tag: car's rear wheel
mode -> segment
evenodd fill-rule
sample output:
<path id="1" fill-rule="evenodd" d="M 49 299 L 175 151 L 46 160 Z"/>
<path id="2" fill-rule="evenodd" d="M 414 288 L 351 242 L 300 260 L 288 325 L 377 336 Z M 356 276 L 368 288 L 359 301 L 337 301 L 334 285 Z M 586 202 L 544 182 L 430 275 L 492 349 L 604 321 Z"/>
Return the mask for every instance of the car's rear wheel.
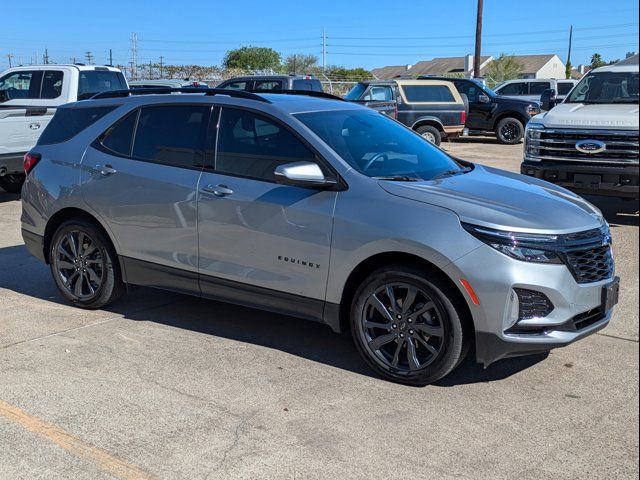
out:
<path id="1" fill-rule="evenodd" d="M 437 275 L 431 276 L 421 270 L 401 265 L 396 265 L 377 270 L 366 278 L 354 296 L 351 311 L 351 329 L 356 347 L 367 363 L 378 373 L 388 379 L 402 383 L 422 386 L 437 381 L 452 371 L 461 361 L 467 350 L 468 340 L 465 335 L 462 320 L 462 310 L 448 284 Z"/>
<path id="2" fill-rule="evenodd" d="M 441 134 L 439 130 L 435 127 L 430 125 L 424 125 L 417 128 L 415 131 L 428 141 L 436 145 L 440 145 L 441 141 Z"/>
<path id="3" fill-rule="evenodd" d="M 0 188 L 4 189 L 7 193 L 20 193 L 23 184 L 25 179 L 25 174 L 11 174 L 0 177 Z"/>
<path id="4" fill-rule="evenodd" d="M 51 242 L 49 255 L 51 271 L 57 286 L 64 297 L 77 306 L 89 309 L 100 308 L 114 301 L 124 293 L 125 288 L 121 278 L 120 270 L 116 254 L 111 243 L 104 233 L 90 221 L 81 218 L 67 221 L 60 225 L 54 234 Z"/>
<path id="5" fill-rule="evenodd" d="M 516 118 L 509 117 L 501 120 L 498 123 L 496 127 L 496 136 L 499 142 L 503 144 L 517 144 L 522 140 L 524 133 L 524 125 Z"/>

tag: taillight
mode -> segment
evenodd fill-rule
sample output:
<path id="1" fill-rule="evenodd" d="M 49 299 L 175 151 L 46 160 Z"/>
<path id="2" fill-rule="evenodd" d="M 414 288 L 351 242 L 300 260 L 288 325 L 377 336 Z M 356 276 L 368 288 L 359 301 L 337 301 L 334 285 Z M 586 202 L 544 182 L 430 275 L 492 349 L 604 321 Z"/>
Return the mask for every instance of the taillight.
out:
<path id="1" fill-rule="evenodd" d="M 461 111 L 460 114 L 460 124 L 464 125 L 465 123 L 466 125 L 467 113 L 466 111 L 465 111 Z"/>
<path id="2" fill-rule="evenodd" d="M 40 154 L 28 152 L 24 156 L 23 162 L 23 166 L 25 174 L 29 174 L 32 169 L 37 165 L 41 158 Z"/>

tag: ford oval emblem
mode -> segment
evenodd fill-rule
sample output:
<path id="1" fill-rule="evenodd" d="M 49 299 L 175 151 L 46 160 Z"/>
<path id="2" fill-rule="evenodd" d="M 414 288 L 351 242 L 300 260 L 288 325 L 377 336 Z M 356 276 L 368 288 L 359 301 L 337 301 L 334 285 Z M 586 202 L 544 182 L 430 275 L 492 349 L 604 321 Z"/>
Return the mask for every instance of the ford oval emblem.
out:
<path id="1" fill-rule="evenodd" d="M 587 154 L 596 154 L 601 152 L 606 149 L 606 143 L 596 140 L 582 140 L 575 143 L 575 147 L 579 152 Z"/>
<path id="2" fill-rule="evenodd" d="M 29 124 L 29 128 L 32 130 L 36 130 L 40 129 L 40 124 L 36 122 Z"/>

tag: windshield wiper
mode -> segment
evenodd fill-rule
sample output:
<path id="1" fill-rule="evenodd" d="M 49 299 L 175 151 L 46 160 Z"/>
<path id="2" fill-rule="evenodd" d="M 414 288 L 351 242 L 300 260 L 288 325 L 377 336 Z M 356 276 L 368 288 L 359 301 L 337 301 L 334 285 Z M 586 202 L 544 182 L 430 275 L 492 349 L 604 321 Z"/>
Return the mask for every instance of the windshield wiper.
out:
<path id="1" fill-rule="evenodd" d="M 451 170 L 445 171 L 433 177 L 432 180 L 439 179 L 465 173 L 471 171 L 471 168 L 465 168 L 467 169 L 463 169 Z"/>
<path id="2" fill-rule="evenodd" d="M 400 176 L 375 177 L 379 180 L 394 181 L 399 181 L 414 182 L 420 180 L 414 177 L 404 176 L 398 175 Z"/>

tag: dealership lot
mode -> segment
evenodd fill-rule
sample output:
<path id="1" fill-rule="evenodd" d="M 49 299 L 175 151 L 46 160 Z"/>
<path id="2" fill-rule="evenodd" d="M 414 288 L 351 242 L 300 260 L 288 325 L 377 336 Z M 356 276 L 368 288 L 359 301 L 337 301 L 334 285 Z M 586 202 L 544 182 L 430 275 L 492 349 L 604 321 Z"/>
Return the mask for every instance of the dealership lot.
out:
<path id="1" fill-rule="evenodd" d="M 638 203 L 596 199 L 612 226 L 623 296 L 610 326 L 583 341 L 547 355 L 499 362 L 484 370 L 469 360 L 439 384 L 424 388 L 405 387 L 374 378 L 357 355 L 348 335 L 336 336 L 327 327 L 277 315 L 169 293 L 140 289 L 105 311 L 83 311 L 70 307 L 59 298 L 47 268 L 26 253 L 19 231 L 20 204 L 17 198 L 0 192 L 0 478 L 384 478 L 411 477 L 513 478 L 638 477 Z M 460 157 L 517 172 L 523 145 L 505 146 L 484 138 L 443 144 L 443 148 Z"/>

